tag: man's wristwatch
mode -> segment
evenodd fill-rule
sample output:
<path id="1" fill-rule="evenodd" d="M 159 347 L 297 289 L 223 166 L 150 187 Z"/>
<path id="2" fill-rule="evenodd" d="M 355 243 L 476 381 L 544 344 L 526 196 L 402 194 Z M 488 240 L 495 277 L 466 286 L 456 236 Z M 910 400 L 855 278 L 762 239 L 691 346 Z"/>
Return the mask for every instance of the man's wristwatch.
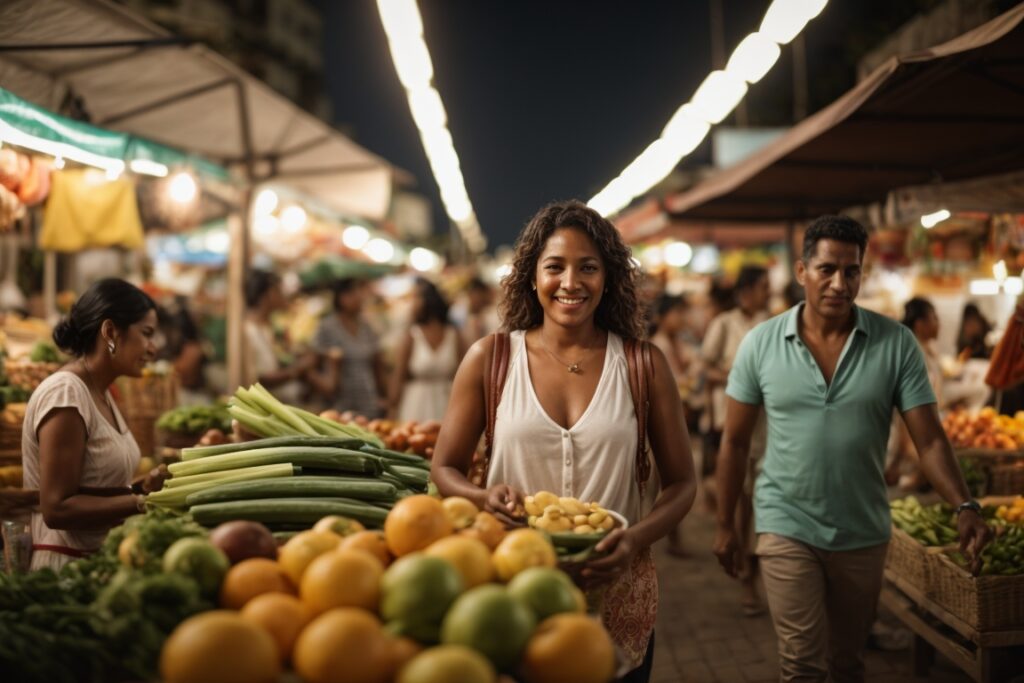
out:
<path id="1" fill-rule="evenodd" d="M 976 500 L 971 499 L 958 505 L 955 511 L 958 517 L 964 510 L 970 510 L 978 514 L 981 514 L 981 504 Z"/>

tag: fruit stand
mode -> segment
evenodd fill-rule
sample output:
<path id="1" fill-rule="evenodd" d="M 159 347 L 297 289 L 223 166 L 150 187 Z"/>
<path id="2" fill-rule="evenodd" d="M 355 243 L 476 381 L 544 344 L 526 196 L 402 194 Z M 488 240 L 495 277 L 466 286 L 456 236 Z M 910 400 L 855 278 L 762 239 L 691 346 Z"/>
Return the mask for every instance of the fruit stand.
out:
<path id="1" fill-rule="evenodd" d="M 914 675 L 927 676 L 936 652 L 940 652 L 979 683 L 1007 680 L 1010 675 L 1024 670 L 1024 497 L 982 498 L 983 512 L 997 534 L 982 555 L 983 563 L 978 577 L 971 574 L 957 548 L 955 514 L 945 504 L 921 505 L 914 497 L 892 502 L 894 528 L 888 556 L 881 602 L 915 634 L 912 652 Z"/>

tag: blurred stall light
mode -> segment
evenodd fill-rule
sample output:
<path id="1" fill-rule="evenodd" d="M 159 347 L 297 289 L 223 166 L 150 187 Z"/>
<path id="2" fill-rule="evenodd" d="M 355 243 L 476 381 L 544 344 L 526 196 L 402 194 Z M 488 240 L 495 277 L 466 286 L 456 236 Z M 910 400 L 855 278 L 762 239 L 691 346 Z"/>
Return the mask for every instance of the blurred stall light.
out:
<path id="1" fill-rule="evenodd" d="M 774 0 L 766 13 L 759 30 L 776 43 L 787 44 L 801 32 L 808 22 L 820 14 L 828 0 Z"/>
<path id="2" fill-rule="evenodd" d="M 280 223 L 285 232 L 292 234 L 298 233 L 305 227 L 307 220 L 307 213 L 303 208 L 297 205 L 292 205 L 285 208 L 281 213 Z"/>
<path id="3" fill-rule="evenodd" d="M 185 247 L 188 253 L 197 254 L 205 250 L 205 239 L 199 235 L 191 235 L 185 242 Z"/>
<path id="4" fill-rule="evenodd" d="M 1024 293 L 1024 280 L 1020 277 L 1008 277 L 1003 284 L 1003 289 L 1008 295 L 1017 296 Z"/>
<path id="5" fill-rule="evenodd" d="M 775 0 L 767 11 L 759 31 L 749 35 L 736 47 L 725 69 L 711 72 L 688 102 L 679 108 L 661 133 L 662 146 L 649 145 L 641 155 L 649 158 L 641 164 L 643 171 L 634 168 L 635 162 L 588 201 L 588 205 L 603 216 L 615 214 L 630 204 L 632 200 L 648 191 L 668 174 L 684 157 L 693 152 L 709 133 L 710 125 L 719 123 L 734 109 L 747 93 L 748 85 L 760 81 L 778 60 L 781 53 L 778 43 L 785 44 L 792 40 L 810 20 L 817 16 L 827 4 L 827 0 Z"/>
<path id="6" fill-rule="evenodd" d="M 53 168 L 59 170 L 65 168 L 65 161 L 62 155 L 57 155 L 54 159 Z"/>
<path id="7" fill-rule="evenodd" d="M 14 127 L 0 119 L 0 139 L 7 143 L 66 160 L 93 167 L 106 172 L 111 179 L 116 179 L 124 170 L 126 164 L 122 160 L 95 154 L 66 143 L 55 142 L 26 133 Z"/>
<path id="8" fill-rule="evenodd" d="M 190 173 L 182 171 L 175 174 L 171 179 L 168 188 L 169 194 L 172 200 L 181 204 L 187 204 L 192 202 L 196 197 L 198 189 L 196 182 Z"/>
<path id="9" fill-rule="evenodd" d="M 885 290 L 890 293 L 897 302 L 905 302 L 910 298 L 912 293 L 910 284 L 907 278 L 898 273 L 890 271 L 883 271 L 880 276 L 880 286 Z"/>
<path id="10" fill-rule="evenodd" d="M 420 247 L 416 247 L 409 253 L 409 261 L 411 266 L 418 271 L 423 272 L 431 271 L 436 269 L 440 263 L 440 259 L 438 255 L 431 250 Z"/>
<path id="11" fill-rule="evenodd" d="M 259 192 L 255 200 L 253 209 L 257 216 L 264 216 L 272 214 L 278 205 L 279 199 L 277 193 L 271 189 L 265 189 Z"/>
<path id="12" fill-rule="evenodd" d="M 365 227 L 358 225 L 353 225 L 346 228 L 342 234 L 342 241 L 345 246 L 352 250 L 362 250 L 370 240 L 370 233 Z"/>
<path id="13" fill-rule="evenodd" d="M 779 58 L 781 54 L 780 46 L 759 31 L 747 36 L 735 49 L 726 66 L 725 71 L 751 84 L 759 82 L 768 72 Z"/>
<path id="14" fill-rule="evenodd" d="M 394 255 L 394 248 L 390 241 L 381 238 L 374 238 L 367 243 L 364 250 L 369 257 L 376 262 L 383 263 L 390 261 Z"/>
<path id="15" fill-rule="evenodd" d="M 134 174 L 146 175 L 163 178 L 169 174 L 169 170 L 167 166 L 161 163 L 146 159 L 136 159 L 129 162 L 129 168 Z"/>
<path id="16" fill-rule="evenodd" d="M 505 278 L 512 274 L 513 269 L 512 265 L 507 263 L 499 265 L 495 269 L 495 277 L 499 282 Z"/>
<path id="17" fill-rule="evenodd" d="M 280 228 L 280 223 L 277 217 L 270 215 L 262 215 L 255 218 L 254 225 L 254 235 L 259 238 L 264 239 L 272 238 L 276 235 Z"/>
<path id="18" fill-rule="evenodd" d="M 747 85 L 742 79 L 727 71 L 716 70 L 710 73 L 698 88 L 691 101 L 697 113 L 706 121 L 711 124 L 716 124 L 722 121 L 738 104 L 743 98 L 747 91 Z"/>
<path id="19" fill-rule="evenodd" d="M 977 296 L 998 295 L 1000 288 L 999 282 L 993 279 L 977 279 L 970 282 L 969 288 L 971 296 Z"/>
<path id="20" fill-rule="evenodd" d="M 669 265 L 678 268 L 682 268 L 689 264 L 693 256 L 693 251 L 690 245 L 685 242 L 672 242 L 666 246 L 664 252 L 665 262 Z"/>
<path id="21" fill-rule="evenodd" d="M 431 83 L 434 73 L 429 50 L 424 40 L 422 20 L 415 0 L 377 0 L 377 6 L 386 35 L 397 75 L 406 92 L 412 116 L 416 125 L 449 218 L 458 226 L 467 245 L 475 252 L 483 251 L 487 242 L 480 236 L 472 240 L 467 226 L 478 225 L 472 205 L 467 193 L 460 163 L 447 124 L 447 116 L 440 95 Z"/>
<path id="22" fill-rule="evenodd" d="M 204 237 L 204 246 L 206 251 L 218 254 L 227 254 L 230 244 L 230 238 L 226 230 L 209 230 Z"/>
<path id="23" fill-rule="evenodd" d="M 657 268 L 665 263 L 664 252 L 660 246 L 652 245 L 644 250 L 641 255 L 641 259 L 645 267 L 649 269 Z"/>
<path id="24" fill-rule="evenodd" d="M 695 248 L 692 260 L 689 267 L 695 272 L 703 274 L 708 274 L 716 272 L 719 268 L 720 260 L 718 249 L 712 245 L 702 245 Z"/>
<path id="25" fill-rule="evenodd" d="M 923 215 L 920 220 L 922 227 L 929 230 L 939 223 L 948 219 L 952 216 L 949 210 L 942 209 L 938 211 L 930 214 Z"/>
<path id="26" fill-rule="evenodd" d="M 112 164 L 105 169 L 105 176 L 107 181 L 115 181 L 120 177 L 124 170 L 125 166 L 124 162 L 118 160 L 116 163 Z M 173 190 L 172 192 L 172 199 L 173 197 Z"/>
<path id="27" fill-rule="evenodd" d="M 1005 260 L 1000 260 L 993 265 L 993 275 L 995 280 L 1000 283 L 1005 282 L 1008 276 L 1008 271 Z"/>

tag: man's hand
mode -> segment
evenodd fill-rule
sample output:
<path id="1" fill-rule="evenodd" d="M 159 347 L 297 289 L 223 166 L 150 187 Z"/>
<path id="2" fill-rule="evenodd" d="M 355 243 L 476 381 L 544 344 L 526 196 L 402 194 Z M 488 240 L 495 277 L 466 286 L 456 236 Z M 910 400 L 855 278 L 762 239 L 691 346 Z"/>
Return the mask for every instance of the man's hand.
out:
<path id="1" fill-rule="evenodd" d="M 720 525 L 717 531 L 712 553 L 716 555 L 720 564 L 728 575 L 734 578 L 738 576 L 738 572 L 741 562 L 739 544 L 735 529 L 731 526 L 724 527 Z"/>
<path id="2" fill-rule="evenodd" d="M 991 540 L 992 532 L 979 513 L 969 509 L 961 512 L 958 517 L 959 545 L 960 550 L 969 560 L 972 573 L 976 575 L 980 572 L 982 562 L 981 557 L 981 552 L 985 545 Z"/>

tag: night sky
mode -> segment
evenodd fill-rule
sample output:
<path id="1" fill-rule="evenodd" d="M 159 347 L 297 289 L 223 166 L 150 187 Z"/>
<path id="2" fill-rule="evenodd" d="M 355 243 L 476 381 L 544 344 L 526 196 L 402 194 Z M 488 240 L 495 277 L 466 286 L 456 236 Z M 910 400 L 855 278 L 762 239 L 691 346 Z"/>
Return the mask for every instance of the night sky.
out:
<path id="1" fill-rule="evenodd" d="M 563 0 L 418 0 L 434 67 L 434 83 L 444 102 L 470 197 L 491 247 L 511 243 L 530 216 L 548 201 L 568 198 L 589 199 L 655 139 L 678 106 L 686 101 L 712 68 L 708 0 L 618 2 Z M 448 224 L 402 88 L 395 73 L 374 0 L 316 1 L 323 15 L 326 83 L 337 126 L 360 144 L 414 174 L 417 190 L 434 203 L 435 232 L 446 231 Z M 877 29 L 880 9 L 891 3 L 868 1 L 851 11 L 849 3 L 833 1 L 805 30 L 813 112 L 853 86 L 855 56 L 867 28 Z M 783 46 L 783 56 L 766 78 L 747 93 L 750 124 L 783 125 L 791 123 L 791 46 Z M 770 0 L 723 0 L 726 57 L 746 34 L 757 28 Z M 684 164 L 708 163 L 710 152 L 707 140 Z M 873 26 L 862 29 L 850 11 L 872 19 Z M 907 2 L 902 13 L 909 17 L 923 2 Z"/>

